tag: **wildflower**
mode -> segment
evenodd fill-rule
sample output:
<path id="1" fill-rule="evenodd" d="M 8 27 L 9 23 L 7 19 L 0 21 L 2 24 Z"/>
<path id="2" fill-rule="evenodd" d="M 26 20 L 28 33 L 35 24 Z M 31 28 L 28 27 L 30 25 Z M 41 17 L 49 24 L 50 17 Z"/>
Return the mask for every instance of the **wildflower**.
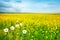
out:
<path id="1" fill-rule="evenodd" d="M 27 30 L 24 30 L 22 31 L 24 35 L 25 34 L 27 33 Z"/>
<path id="2" fill-rule="evenodd" d="M 24 24 L 20 23 L 20 27 L 21 26 Z"/>
<path id="3" fill-rule="evenodd" d="M 8 32 L 8 28 L 6 28 L 5 27 L 4 32 Z"/>
<path id="4" fill-rule="evenodd" d="M 10 30 L 14 30 L 15 29 L 13 25 L 12 27 L 11 25 Z"/>
<path id="5" fill-rule="evenodd" d="M 19 24 L 16 24 L 15 27 L 19 27 Z"/>

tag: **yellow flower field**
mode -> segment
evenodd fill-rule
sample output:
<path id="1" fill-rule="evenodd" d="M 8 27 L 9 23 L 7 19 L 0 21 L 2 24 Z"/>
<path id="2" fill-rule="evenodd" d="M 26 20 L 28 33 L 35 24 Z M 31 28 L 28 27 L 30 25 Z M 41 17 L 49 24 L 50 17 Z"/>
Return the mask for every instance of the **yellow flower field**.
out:
<path id="1" fill-rule="evenodd" d="M 60 40 L 60 14 L 0 14 L 0 40 Z"/>

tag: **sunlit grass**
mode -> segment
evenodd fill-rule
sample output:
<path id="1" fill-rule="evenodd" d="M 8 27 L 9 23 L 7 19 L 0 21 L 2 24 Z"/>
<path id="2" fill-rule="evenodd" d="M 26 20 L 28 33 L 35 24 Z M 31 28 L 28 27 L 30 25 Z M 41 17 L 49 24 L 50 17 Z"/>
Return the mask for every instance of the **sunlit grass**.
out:
<path id="1" fill-rule="evenodd" d="M 0 14 L 0 40 L 60 40 L 60 15 L 56 14 L 55 15 L 53 14 Z"/>

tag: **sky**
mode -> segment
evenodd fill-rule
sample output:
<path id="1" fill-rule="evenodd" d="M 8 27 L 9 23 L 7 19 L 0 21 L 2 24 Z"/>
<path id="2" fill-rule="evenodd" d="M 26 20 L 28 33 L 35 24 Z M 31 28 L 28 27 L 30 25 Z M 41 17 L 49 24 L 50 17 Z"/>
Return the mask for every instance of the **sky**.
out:
<path id="1" fill-rule="evenodd" d="M 0 12 L 60 12 L 60 0 L 0 0 Z"/>

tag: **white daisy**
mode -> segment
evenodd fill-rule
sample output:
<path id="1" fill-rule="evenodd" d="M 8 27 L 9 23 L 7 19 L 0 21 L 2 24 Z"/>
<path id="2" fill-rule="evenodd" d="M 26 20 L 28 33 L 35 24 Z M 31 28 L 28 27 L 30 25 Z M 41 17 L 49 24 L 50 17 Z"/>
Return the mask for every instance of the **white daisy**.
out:
<path id="1" fill-rule="evenodd" d="M 19 24 L 16 24 L 15 27 L 19 27 Z"/>
<path id="2" fill-rule="evenodd" d="M 5 27 L 4 32 L 8 32 L 8 30 L 10 29 L 6 28 Z"/>
<path id="3" fill-rule="evenodd" d="M 15 29 L 13 25 L 12 27 L 11 25 L 10 30 L 14 30 Z"/>
<path id="4" fill-rule="evenodd" d="M 27 30 L 24 30 L 22 31 L 24 35 L 25 34 L 27 33 Z"/>
<path id="5" fill-rule="evenodd" d="M 20 27 L 21 26 L 24 24 L 20 23 Z"/>

